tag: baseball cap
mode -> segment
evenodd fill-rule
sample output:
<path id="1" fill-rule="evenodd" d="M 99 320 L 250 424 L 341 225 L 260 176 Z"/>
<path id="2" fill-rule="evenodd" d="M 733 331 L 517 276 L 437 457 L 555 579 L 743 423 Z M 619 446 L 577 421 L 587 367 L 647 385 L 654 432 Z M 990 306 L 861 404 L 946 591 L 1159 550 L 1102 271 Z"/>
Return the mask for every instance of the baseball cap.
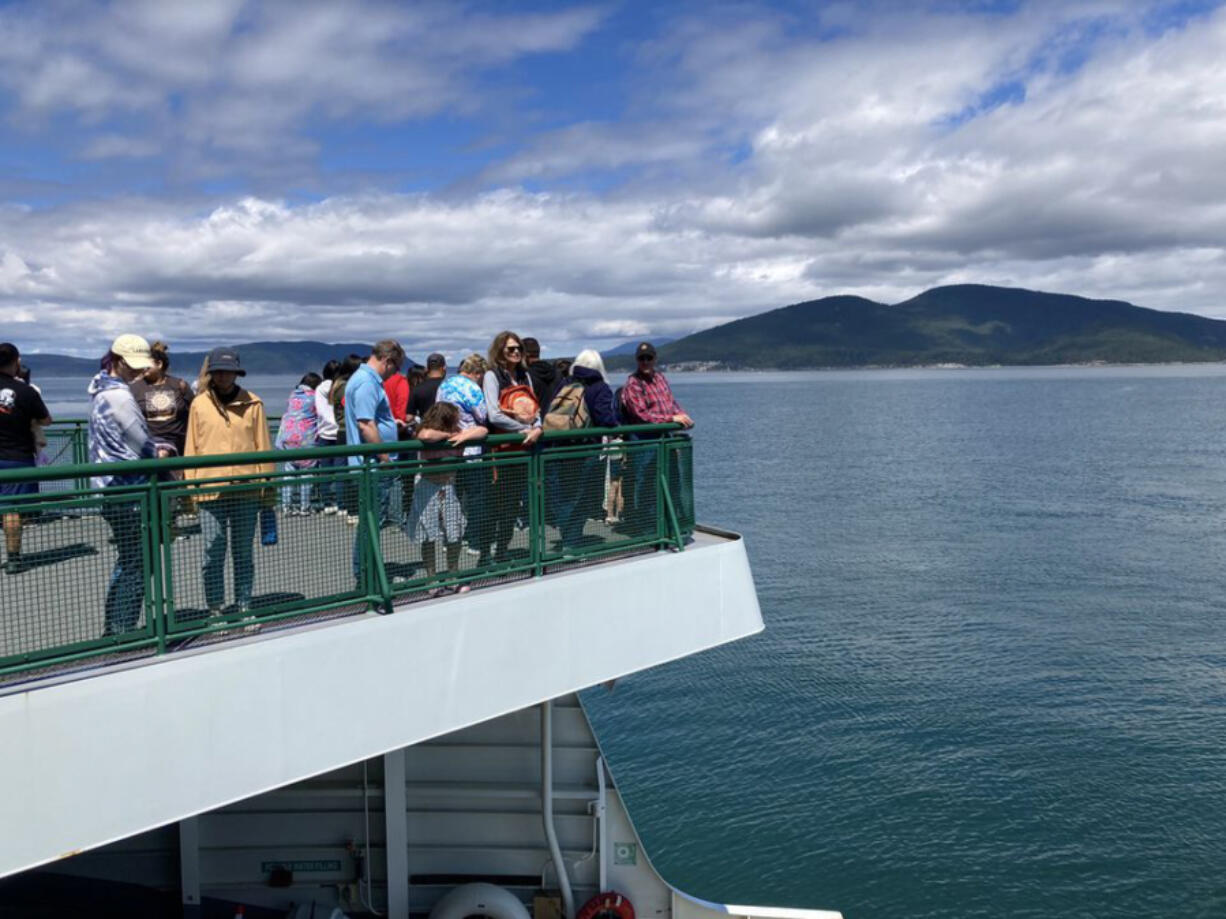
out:
<path id="1" fill-rule="evenodd" d="M 149 343 L 143 337 L 133 334 L 123 334 L 114 340 L 110 349 L 112 353 L 123 359 L 128 366 L 135 370 L 145 370 L 152 366 L 152 360 Z"/>
<path id="2" fill-rule="evenodd" d="M 649 342 L 644 341 L 639 343 L 635 352 L 636 358 L 638 357 L 649 356 L 654 358 L 656 355 L 656 350 L 653 345 Z"/>
<path id="3" fill-rule="evenodd" d="M 208 357 L 208 372 L 221 371 L 228 371 L 233 372 L 240 376 L 245 376 L 246 372 L 241 366 L 238 353 L 234 348 L 220 347 L 212 350 Z"/>
<path id="4" fill-rule="evenodd" d="M 426 365 L 427 369 L 446 368 L 446 359 L 444 355 L 438 352 L 429 354 L 426 360 Z"/>

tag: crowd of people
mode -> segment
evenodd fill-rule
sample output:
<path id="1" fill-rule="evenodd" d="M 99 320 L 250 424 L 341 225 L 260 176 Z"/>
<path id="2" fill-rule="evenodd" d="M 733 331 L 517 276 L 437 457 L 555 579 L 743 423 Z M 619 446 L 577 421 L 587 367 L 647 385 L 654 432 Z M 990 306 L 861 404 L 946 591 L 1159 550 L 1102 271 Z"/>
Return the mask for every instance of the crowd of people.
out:
<path id="1" fill-rule="evenodd" d="M 115 339 L 90 384 L 89 462 L 100 466 L 91 482 L 99 490 L 141 483 L 147 476 L 104 467 L 119 461 L 179 456 L 218 456 L 276 449 L 287 453 L 281 471 L 419 458 L 436 464 L 415 477 L 380 477 L 379 504 L 384 523 L 397 523 L 420 548 L 427 575 L 437 574 L 440 547 L 446 570 L 457 571 L 463 547 L 476 554 L 478 566 L 507 560 L 517 522 L 525 518 L 526 466 L 464 462 L 490 450 L 532 450 L 544 431 L 629 424 L 694 423 L 678 403 L 664 374 L 657 370 L 655 346 L 644 341 L 635 348 L 636 370 L 614 391 L 599 352 L 586 348 L 571 360 L 544 360 L 537 340 L 502 331 L 485 354 L 471 353 L 449 374 L 445 355 L 431 353 L 423 366 L 410 364 L 398 341 L 378 341 L 367 356 L 352 354 L 304 374 L 289 396 L 273 441 L 263 401 L 239 383 L 246 374 L 237 348 L 216 347 L 207 356 L 194 383 L 172 375 L 169 346 L 128 333 Z M 250 476 L 272 475 L 278 463 L 226 463 L 183 470 L 184 479 L 209 479 L 182 510 L 198 520 L 204 543 L 203 588 L 210 614 L 223 610 L 226 558 L 230 559 L 236 606 L 244 612 L 251 606 L 254 576 L 253 549 L 259 513 L 280 502 L 283 515 L 342 515 L 351 523 L 358 523 L 356 486 L 349 477 L 337 476 L 320 485 L 312 476 L 283 476 L 279 495 L 267 487 L 223 488 L 230 477 L 250 487 Z M 598 457 L 587 457 L 563 484 L 563 464 L 550 464 L 549 505 L 563 545 L 580 539 L 585 521 L 600 513 L 613 526 L 644 491 L 641 468 L 603 467 Z M 25 379 L 17 346 L 0 343 L 0 469 L 35 466 L 51 416 L 36 388 Z M 138 621 L 144 594 L 139 508 L 135 502 L 114 501 L 101 505 L 118 553 L 106 598 L 106 632 L 130 630 Z M 22 573 L 21 514 L 10 504 L 3 516 L 7 575 Z M 388 443 L 388 450 L 365 455 L 296 459 L 292 452 L 305 447 Z M 36 482 L 0 482 L 0 498 L 35 492 Z M 490 448 L 482 443 L 489 434 L 518 434 L 519 440 Z M 360 540 L 354 540 L 354 577 L 360 576 Z M 411 439 L 423 444 L 417 457 L 400 443 Z"/>

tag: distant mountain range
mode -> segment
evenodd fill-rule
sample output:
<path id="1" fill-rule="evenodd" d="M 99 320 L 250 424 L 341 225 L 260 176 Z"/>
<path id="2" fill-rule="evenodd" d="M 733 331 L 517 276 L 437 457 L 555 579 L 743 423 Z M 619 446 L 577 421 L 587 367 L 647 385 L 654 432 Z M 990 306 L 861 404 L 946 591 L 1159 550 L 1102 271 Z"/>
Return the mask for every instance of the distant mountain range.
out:
<path id="1" fill-rule="evenodd" d="M 780 308 L 695 333 L 659 348 L 659 362 L 673 367 L 779 369 L 879 366 L 1117 363 L 1200 362 L 1226 360 L 1226 321 L 1143 308 L 1124 302 L 980 285 L 936 287 L 900 304 L 890 305 L 855 296 L 834 296 Z M 633 359 L 616 358 L 610 363 L 619 368 L 631 366 Z"/>
<path id="2" fill-rule="evenodd" d="M 331 344 L 314 341 L 289 341 L 285 342 L 260 342 L 244 343 L 237 346 L 243 366 L 248 372 L 261 374 L 304 373 L 309 369 L 319 370 L 328 359 L 341 359 L 351 352 L 366 357 L 370 352 L 370 343 L 359 344 L 349 343 Z M 85 359 L 53 354 L 22 354 L 22 361 L 31 368 L 35 382 L 39 375 L 88 375 L 96 372 L 99 366 L 99 358 Z M 172 348 L 169 355 L 173 374 L 190 380 L 196 378 L 207 352 L 177 351 Z"/>
<path id="3" fill-rule="evenodd" d="M 673 367 L 744 369 L 803 369 L 832 367 L 1026 364 L 1203 362 L 1226 360 L 1226 321 L 1143 308 L 1125 302 L 981 285 L 936 287 L 900 304 L 890 305 L 855 296 L 836 296 L 800 303 L 730 322 L 678 339 L 654 338 L 661 364 Z M 348 353 L 369 354 L 369 344 L 298 342 L 248 342 L 239 346 L 244 366 L 253 373 L 298 373 Z M 35 374 L 89 374 L 97 368 L 98 361 L 50 354 L 22 355 Z M 632 367 L 638 338 L 602 352 L 610 370 Z M 190 378 L 196 374 L 206 353 L 171 351 L 173 373 Z"/>

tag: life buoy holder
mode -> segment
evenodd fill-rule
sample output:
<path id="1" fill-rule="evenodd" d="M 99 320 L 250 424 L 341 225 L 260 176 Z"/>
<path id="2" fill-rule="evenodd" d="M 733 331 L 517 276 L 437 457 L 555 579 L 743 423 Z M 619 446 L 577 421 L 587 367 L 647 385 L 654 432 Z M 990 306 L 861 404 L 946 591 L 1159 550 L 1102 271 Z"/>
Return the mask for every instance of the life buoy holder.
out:
<path id="1" fill-rule="evenodd" d="M 608 891 L 599 894 L 590 899 L 577 914 L 576 919 L 635 919 L 635 909 L 627 897 L 615 891 Z"/>

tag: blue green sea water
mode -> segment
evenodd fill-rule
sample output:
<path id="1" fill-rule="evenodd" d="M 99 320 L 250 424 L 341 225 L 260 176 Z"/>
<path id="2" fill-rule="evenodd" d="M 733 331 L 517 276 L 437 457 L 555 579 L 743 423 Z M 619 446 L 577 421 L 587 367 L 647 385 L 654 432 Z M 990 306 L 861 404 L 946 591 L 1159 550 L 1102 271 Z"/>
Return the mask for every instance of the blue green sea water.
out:
<path id="1" fill-rule="evenodd" d="M 677 377 L 676 390 L 698 421 L 696 489 L 700 519 L 744 533 L 767 626 L 763 635 L 584 694 L 614 771 L 656 866 L 680 888 L 713 900 L 841 909 L 847 917 L 1226 916 L 1226 367 L 1193 367 L 882 371 Z"/>
<path id="2" fill-rule="evenodd" d="M 601 741 L 653 861 L 675 886 L 711 900 L 841 909 L 849 919 L 869 917 L 1210 917 L 1226 912 L 1226 366 L 997 369 L 676 375 L 674 388 L 700 425 L 696 433 L 696 486 L 700 519 L 744 533 L 767 626 L 762 635 L 585 693 Z M 84 380 L 42 380 L 52 411 L 63 417 L 85 413 Z M 296 380 L 252 375 L 246 381 L 277 413 Z"/>

